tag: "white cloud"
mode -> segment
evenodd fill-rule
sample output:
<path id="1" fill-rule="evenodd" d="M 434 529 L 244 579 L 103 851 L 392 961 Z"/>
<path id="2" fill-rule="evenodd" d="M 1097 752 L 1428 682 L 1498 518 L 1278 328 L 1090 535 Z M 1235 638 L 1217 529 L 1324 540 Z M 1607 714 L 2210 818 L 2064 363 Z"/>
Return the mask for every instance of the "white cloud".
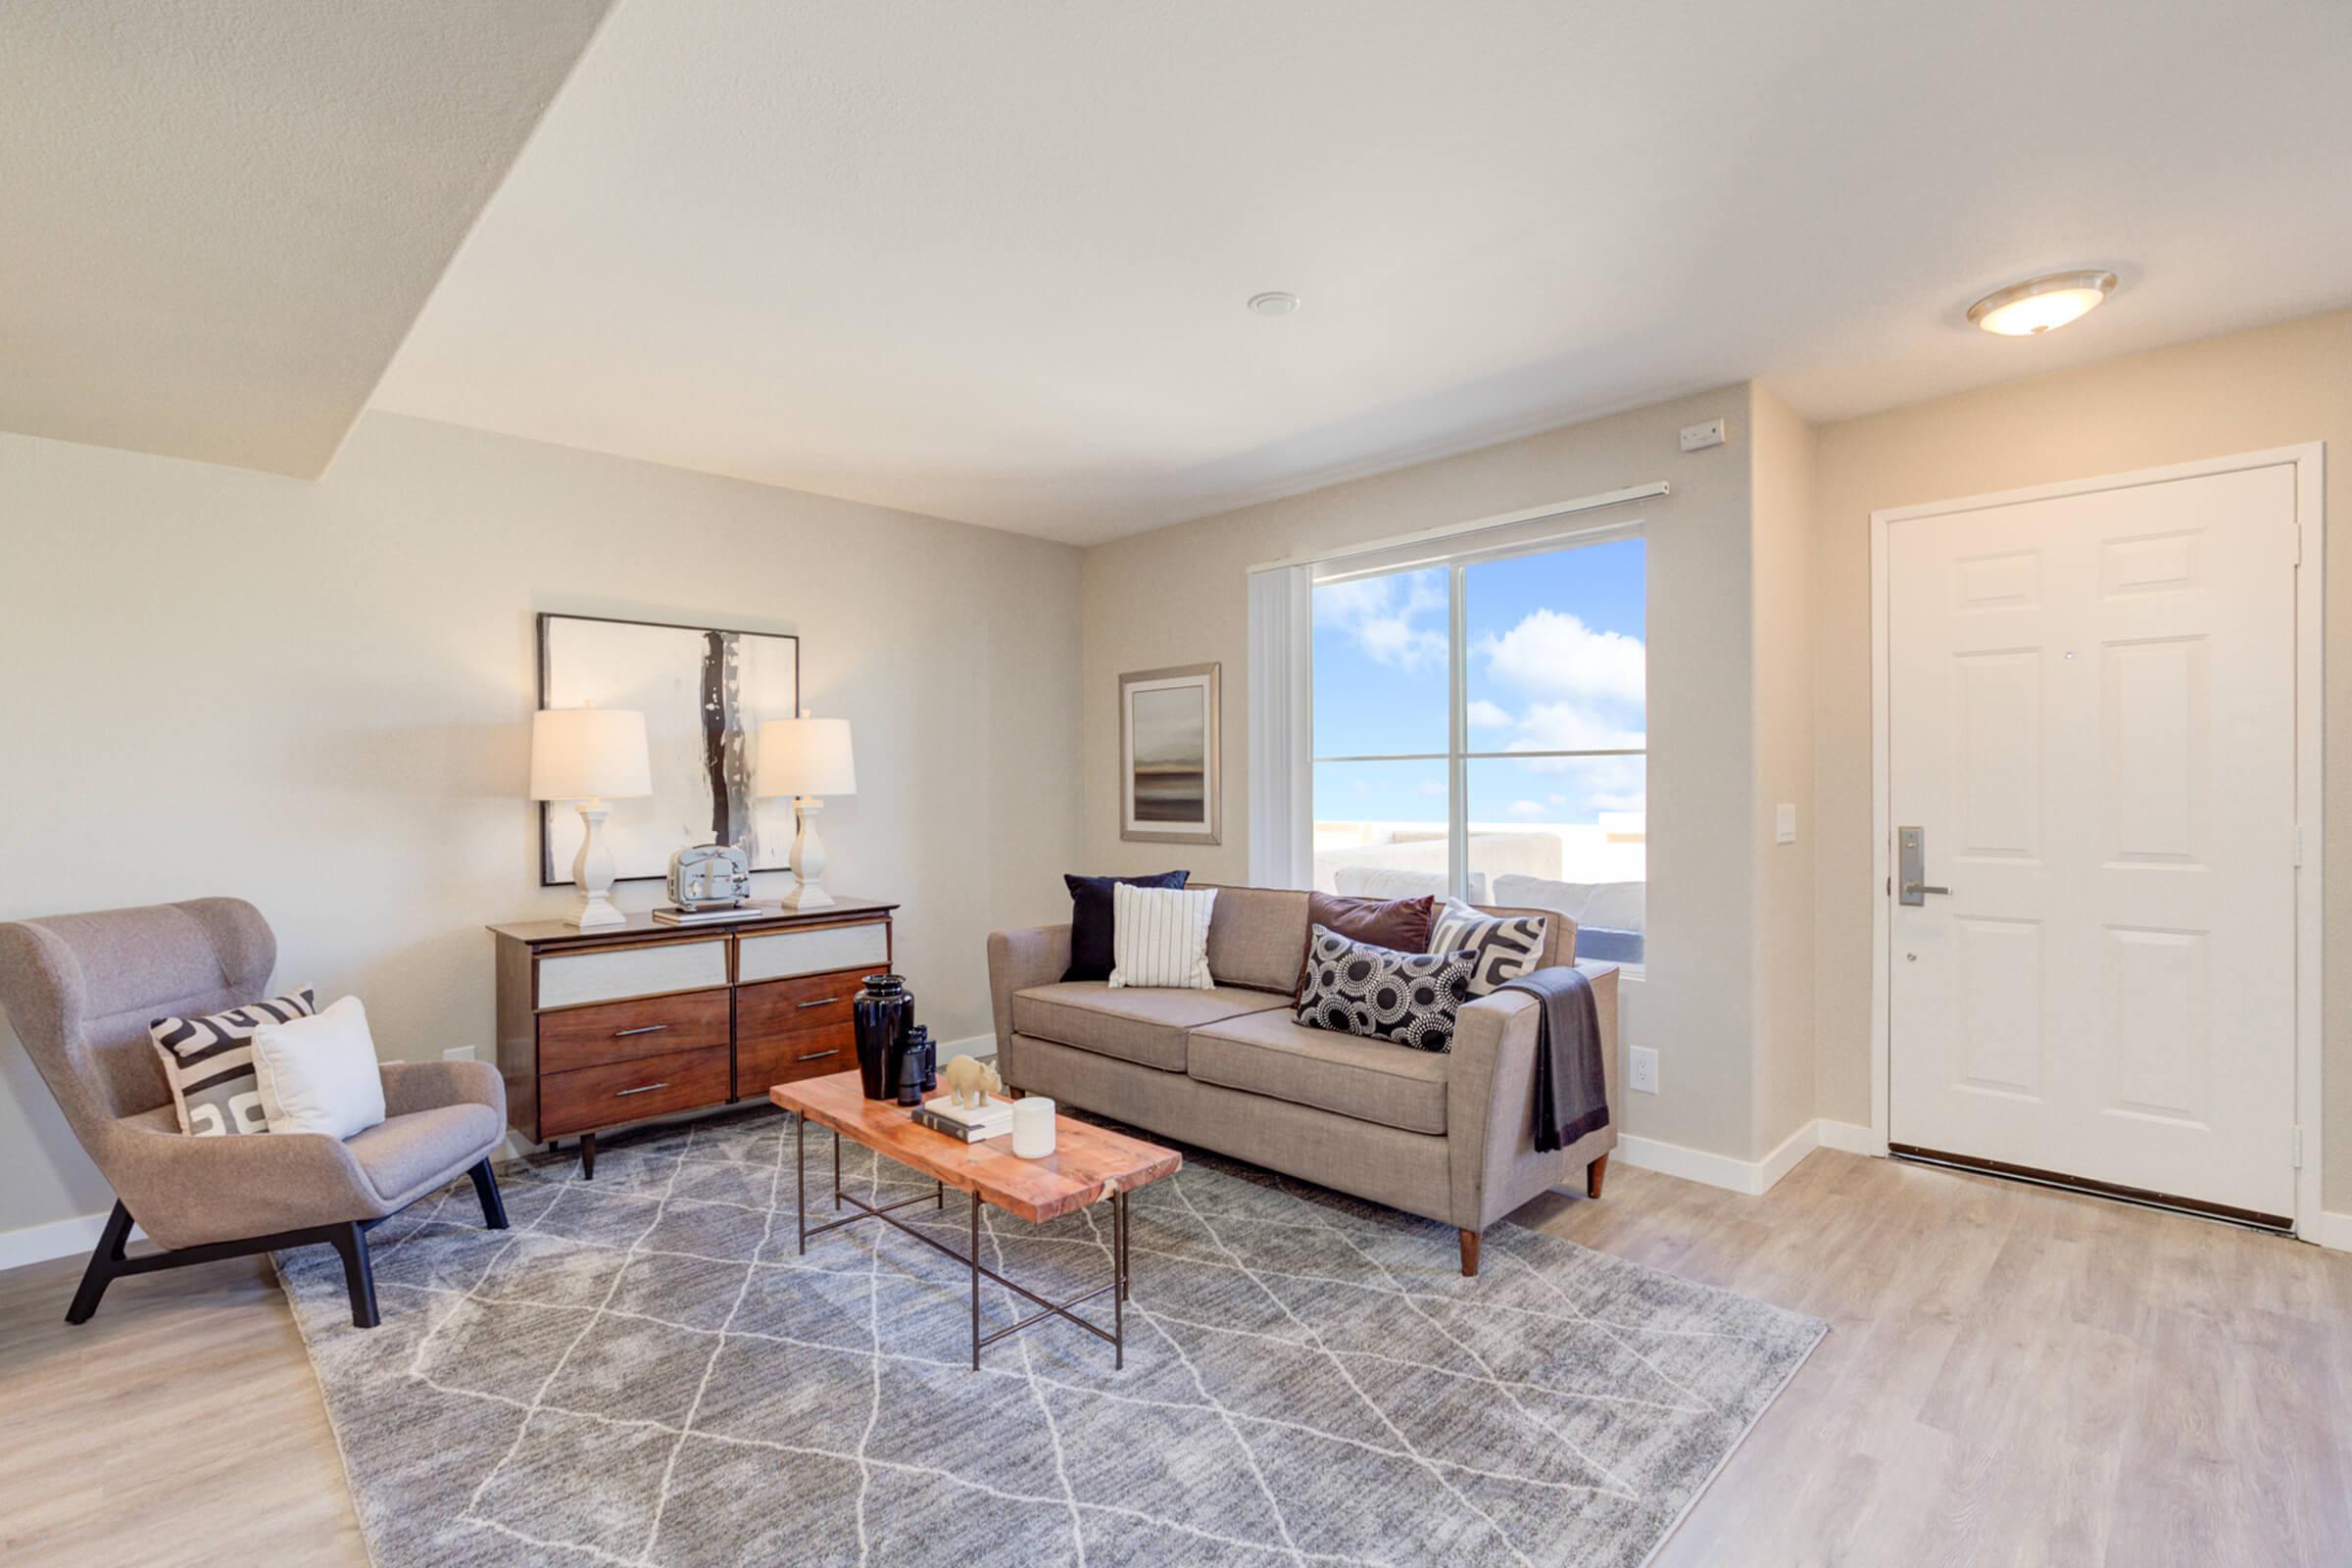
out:
<path id="1" fill-rule="evenodd" d="M 1516 820 L 1528 821 L 1541 820 L 1547 814 L 1546 809 L 1543 805 L 1531 800 L 1519 800 L 1511 803 L 1506 808 L 1506 815 Z"/>
<path id="2" fill-rule="evenodd" d="M 1498 705 L 1484 699 L 1475 699 L 1468 703 L 1466 710 L 1467 721 L 1471 727 L 1483 729 L 1503 729 L 1511 727 L 1514 721 L 1510 713 Z"/>
<path id="3" fill-rule="evenodd" d="M 1611 631 L 1594 631 L 1574 614 L 1542 608 L 1527 615 L 1505 633 L 1482 638 L 1477 649 L 1495 677 L 1537 695 L 1642 703 L 1645 693 L 1645 646 L 1642 639 Z"/>
<path id="4" fill-rule="evenodd" d="M 1644 750 L 1645 733 L 1617 722 L 1584 705 L 1568 702 L 1534 704 L 1516 726 L 1517 734 L 1505 749 L 1513 752 Z"/>
<path id="5" fill-rule="evenodd" d="M 1443 666 L 1447 659 L 1447 639 L 1442 624 L 1434 628 L 1421 623 L 1426 616 L 1444 611 L 1447 597 L 1439 572 L 1425 571 L 1350 580 L 1319 586 L 1312 593 L 1312 614 L 1316 624 L 1341 629 L 1371 661 L 1408 671 Z"/>

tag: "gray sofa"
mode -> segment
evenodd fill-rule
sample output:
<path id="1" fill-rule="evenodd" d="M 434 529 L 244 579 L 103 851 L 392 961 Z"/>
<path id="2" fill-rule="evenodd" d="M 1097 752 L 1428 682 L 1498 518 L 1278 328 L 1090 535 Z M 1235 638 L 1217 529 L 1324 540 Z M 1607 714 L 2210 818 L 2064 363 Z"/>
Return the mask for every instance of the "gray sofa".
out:
<path id="1" fill-rule="evenodd" d="M 1523 993 L 1495 993 L 1463 1007 L 1449 1055 L 1301 1026 L 1291 1009 L 1308 937 L 1307 893 L 1232 886 L 1219 889 L 1208 941 L 1213 990 L 1110 989 L 1104 982 L 1062 982 L 1071 956 L 1068 924 L 991 934 L 989 956 L 1000 1074 L 1007 1086 L 1458 1228 L 1463 1273 L 1476 1274 L 1480 1237 L 1488 1225 L 1583 1169 L 1590 1197 L 1599 1197 L 1608 1152 L 1617 1142 L 1617 966 L 1577 963 L 1592 981 L 1601 1029 L 1611 1124 L 1558 1152 L 1534 1149 L 1532 1094 L 1538 1003 Z M 1528 909 L 1547 918 L 1545 964 L 1575 961 L 1575 925 L 1555 911 Z"/>

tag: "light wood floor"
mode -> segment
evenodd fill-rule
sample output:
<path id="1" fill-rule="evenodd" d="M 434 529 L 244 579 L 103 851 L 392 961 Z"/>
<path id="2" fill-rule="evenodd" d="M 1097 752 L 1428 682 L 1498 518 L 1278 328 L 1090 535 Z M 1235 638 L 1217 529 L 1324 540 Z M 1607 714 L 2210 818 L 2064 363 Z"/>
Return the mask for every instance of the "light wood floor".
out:
<path id="1" fill-rule="evenodd" d="M 1517 1218 L 1594 1248 L 1826 1318 L 1832 1332 L 1659 1556 L 1660 1565 L 1890 1564 L 2324 1565 L 2352 1563 L 2352 1256 L 2189 1219 L 1935 1170 L 1821 1151 L 1759 1200 L 1628 1168 L 1611 1170 L 1603 1201 L 1546 1196 Z M 0 1561 L 13 1565 L 366 1564 L 321 1403 L 288 1314 L 264 1264 L 243 1261 L 117 1282 L 94 1322 L 76 1331 L 61 1323 L 79 1264 L 65 1260 L 0 1274 Z"/>

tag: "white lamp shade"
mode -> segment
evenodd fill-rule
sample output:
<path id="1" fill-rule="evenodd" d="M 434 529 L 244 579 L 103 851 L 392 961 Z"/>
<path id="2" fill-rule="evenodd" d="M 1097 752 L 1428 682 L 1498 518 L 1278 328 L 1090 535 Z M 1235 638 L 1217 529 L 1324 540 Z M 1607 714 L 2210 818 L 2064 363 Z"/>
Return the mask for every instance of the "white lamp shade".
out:
<path id="1" fill-rule="evenodd" d="M 538 710 L 533 718 L 530 796 L 542 801 L 642 797 L 652 794 L 645 717 L 640 711 L 585 708 Z"/>
<path id="2" fill-rule="evenodd" d="M 850 722 L 840 718 L 800 717 L 768 720 L 761 723 L 756 769 L 756 792 L 762 797 L 789 796 L 829 797 L 855 795 L 856 785 Z"/>

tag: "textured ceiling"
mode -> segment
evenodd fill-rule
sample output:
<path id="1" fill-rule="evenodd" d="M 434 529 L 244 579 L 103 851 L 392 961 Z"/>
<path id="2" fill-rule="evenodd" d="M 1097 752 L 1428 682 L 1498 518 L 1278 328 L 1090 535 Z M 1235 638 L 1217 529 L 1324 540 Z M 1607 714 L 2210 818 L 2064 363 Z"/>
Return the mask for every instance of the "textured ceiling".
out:
<path id="1" fill-rule="evenodd" d="M 469 226 L 590 37 L 611 0 L 411 0 L 362 6 L 302 0 L 8 0 L 0 6 L 0 428 L 310 476 L 329 461 Z"/>
<path id="2" fill-rule="evenodd" d="M 1831 418 L 2352 300 L 2352 5 L 2296 0 L 2197 4 L 1796 0 L 1752 7 L 1196 0 L 1179 5 L 625 0 L 516 167 L 385 381 L 381 402 L 401 411 L 1084 542 L 1745 376 L 1768 378 L 1807 416 Z M 1966 305 L 1990 288 L 2058 265 L 2109 265 L 2124 282 L 2106 309 L 2049 339 L 2000 341 L 1964 324 Z M 1300 314 L 1264 320 L 1243 301 L 1271 287 L 1303 295 Z"/>

